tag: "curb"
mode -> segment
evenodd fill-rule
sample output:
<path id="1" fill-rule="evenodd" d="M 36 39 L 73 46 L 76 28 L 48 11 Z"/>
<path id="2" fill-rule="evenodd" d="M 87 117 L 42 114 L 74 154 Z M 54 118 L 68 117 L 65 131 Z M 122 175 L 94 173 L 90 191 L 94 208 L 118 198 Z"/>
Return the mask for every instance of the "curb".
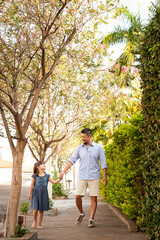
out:
<path id="1" fill-rule="evenodd" d="M 113 205 L 108 203 L 107 202 L 108 207 L 124 222 L 127 226 L 130 232 L 137 232 L 138 230 L 138 228 L 134 221 L 129 219 L 128 218 L 122 211 Z"/>
<path id="2" fill-rule="evenodd" d="M 38 238 L 37 232 L 33 232 L 26 234 L 22 237 L 19 239 L 24 240 L 37 240 Z M 19 238 L 0 238 L 3 240 L 16 240 Z"/>

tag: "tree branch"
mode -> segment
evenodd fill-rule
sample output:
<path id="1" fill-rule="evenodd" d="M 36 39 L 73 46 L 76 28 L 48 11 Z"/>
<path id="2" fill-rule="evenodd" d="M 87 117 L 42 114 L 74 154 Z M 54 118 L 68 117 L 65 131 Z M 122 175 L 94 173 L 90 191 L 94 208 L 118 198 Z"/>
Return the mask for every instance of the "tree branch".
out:
<path id="1" fill-rule="evenodd" d="M 63 45 L 64 46 L 62 46 L 59 48 L 57 56 L 56 55 L 55 60 L 49 71 L 46 73 L 46 78 L 48 78 L 52 73 L 58 62 L 58 61 L 62 54 L 64 49 L 68 43 L 72 40 L 77 30 L 76 31 L 76 27 L 74 27 L 72 33 L 71 34 L 67 39 Z"/>
<path id="2" fill-rule="evenodd" d="M 44 41 L 45 40 L 44 31 L 42 31 L 42 41 L 41 45 L 42 55 L 41 61 L 42 73 L 43 78 L 45 75 L 45 54 Z"/>
<path id="3" fill-rule="evenodd" d="M 17 112 L 13 106 L 11 105 L 6 101 L 5 100 L 5 99 L 0 96 L 0 101 L 3 105 L 7 107 L 13 115 L 15 117 L 16 116 Z"/>
<path id="4" fill-rule="evenodd" d="M 69 1 L 71 1 L 72 0 L 67 1 L 66 0 L 64 4 L 61 0 L 61 2 L 63 5 L 59 10 L 51 23 L 48 27 L 48 29 L 46 29 L 46 36 L 47 36 L 50 30 L 54 24 L 56 20 L 65 7 Z"/>
<path id="5" fill-rule="evenodd" d="M 43 85 L 43 84 L 47 78 L 51 75 L 54 69 L 58 63 L 59 59 L 61 56 L 64 48 L 73 38 L 76 32 L 76 28 L 75 26 L 71 34 L 67 39 L 63 46 L 61 46 L 60 50 L 59 48 L 59 53 L 57 55 L 55 60 L 53 64 L 48 72 L 49 73 L 46 73 L 45 77 L 42 77 L 37 88 L 34 98 L 33 97 L 32 102 L 26 119 L 24 124 L 23 131 L 24 129 L 24 134 L 25 134 L 27 130 L 33 115 L 34 110 L 36 106 L 38 99 L 39 93 Z"/>
<path id="6" fill-rule="evenodd" d="M 23 128 L 24 134 L 26 133 L 31 121 L 34 111 L 38 101 L 39 94 L 43 85 L 43 84 L 45 80 L 46 79 L 42 77 L 40 81 L 39 80 L 39 85 L 38 83 L 36 87 L 35 85 L 35 93 L 33 98 L 32 99 L 30 107 L 25 121 L 24 122 Z"/>
<path id="7" fill-rule="evenodd" d="M 9 109 L 13 116 L 15 120 L 15 122 L 18 132 L 20 139 L 24 139 L 25 134 L 23 134 L 23 130 L 22 129 L 20 116 L 16 110 L 15 111 L 14 107 L 7 102 L 0 96 L 0 103 L 1 103 Z"/>
<path id="8" fill-rule="evenodd" d="M 30 125 L 34 132 L 38 135 L 39 134 L 40 135 L 42 139 L 44 144 L 46 144 L 46 142 L 41 130 L 37 127 L 37 131 L 35 128 L 31 123 Z"/>
<path id="9" fill-rule="evenodd" d="M 57 139 L 53 139 L 47 142 L 47 149 L 52 143 L 56 142 L 59 142 L 63 140 L 66 136 L 66 132 L 61 138 Z M 52 136 L 52 138 L 53 138 L 53 137 Z"/>
<path id="10" fill-rule="evenodd" d="M 13 100 L 11 96 L 0 87 L 0 91 L 1 91 L 8 96 L 11 102 L 13 102 Z"/>
<path id="11" fill-rule="evenodd" d="M 33 55 L 31 56 L 29 61 L 25 68 L 22 70 L 24 71 L 28 68 L 31 62 L 35 55 L 38 51 L 40 48 L 40 46 L 38 47 L 37 48 Z"/>
<path id="12" fill-rule="evenodd" d="M 39 161 L 35 154 L 34 153 L 29 143 L 27 141 L 27 144 L 31 152 L 33 157 L 34 157 L 36 161 Z"/>
<path id="13" fill-rule="evenodd" d="M 23 117 L 25 111 L 31 101 L 32 97 L 34 96 L 35 84 L 34 87 L 33 87 L 27 100 L 20 114 L 21 117 Z"/>
<path id="14" fill-rule="evenodd" d="M 58 144 L 57 144 L 51 153 L 44 162 L 45 164 L 49 159 L 55 152 L 58 146 Z"/>
<path id="15" fill-rule="evenodd" d="M 11 136 L 7 121 L 7 119 L 6 119 L 4 111 L 1 102 L 0 105 L 0 109 L 2 118 L 5 128 L 9 142 L 12 152 L 14 155 L 15 148 L 12 137 Z"/>

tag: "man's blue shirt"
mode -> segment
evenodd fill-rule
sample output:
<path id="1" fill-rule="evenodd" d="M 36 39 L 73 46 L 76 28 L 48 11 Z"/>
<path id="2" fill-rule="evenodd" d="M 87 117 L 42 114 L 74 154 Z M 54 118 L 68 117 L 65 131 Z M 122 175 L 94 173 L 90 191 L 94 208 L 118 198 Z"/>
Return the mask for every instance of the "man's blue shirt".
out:
<path id="1" fill-rule="evenodd" d="M 78 178 L 84 180 L 90 180 L 99 179 L 101 176 L 100 171 L 100 167 L 99 160 L 100 160 L 102 169 L 107 168 L 106 160 L 103 148 L 100 144 L 98 144 L 93 141 L 89 146 L 87 149 L 87 146 L 85 144 L 81 144 L 81 145 L 77 147 L 72 156 L 69 160 L 72 164 L 76 164 L 75 163 L 79 158 L 80 163 L 79 168 Z"/>

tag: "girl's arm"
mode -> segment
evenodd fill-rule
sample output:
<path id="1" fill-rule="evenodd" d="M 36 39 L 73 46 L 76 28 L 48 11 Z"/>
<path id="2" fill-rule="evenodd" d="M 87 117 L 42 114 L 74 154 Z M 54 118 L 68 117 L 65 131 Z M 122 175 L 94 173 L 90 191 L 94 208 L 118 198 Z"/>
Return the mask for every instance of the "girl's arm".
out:
<path id="1" fill-rule="evenodd" d="M 29 191 L 28 200 L 30 200 L 33 189 L 35 181 L 34 177 L 33 179 L 32 177 L 31 185 Z"/>
<path id="2" fill-rule="evenodd" d="M 53 180 L 50 176 L 48 180 L 53 184 L 55 184 L 61 181 L 61 179 Z"/>

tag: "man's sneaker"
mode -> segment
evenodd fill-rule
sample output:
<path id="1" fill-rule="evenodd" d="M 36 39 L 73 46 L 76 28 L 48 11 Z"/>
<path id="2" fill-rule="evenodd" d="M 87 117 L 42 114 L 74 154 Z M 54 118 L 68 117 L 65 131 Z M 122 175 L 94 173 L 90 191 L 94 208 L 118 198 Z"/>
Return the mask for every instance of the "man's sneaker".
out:
<path id="1" fill-rule="evenodd" d="M 89 219 L 88 227 L 95 227 L 94 220 L 93 219 Z"/>
<path id="2" fill-rule="evenodd" d="M 77 224 L 81 223 L 85 215 L 85 213 L 81 214 L 79 214 L 78 218 L 76 220 L 75 224 Z"/>

